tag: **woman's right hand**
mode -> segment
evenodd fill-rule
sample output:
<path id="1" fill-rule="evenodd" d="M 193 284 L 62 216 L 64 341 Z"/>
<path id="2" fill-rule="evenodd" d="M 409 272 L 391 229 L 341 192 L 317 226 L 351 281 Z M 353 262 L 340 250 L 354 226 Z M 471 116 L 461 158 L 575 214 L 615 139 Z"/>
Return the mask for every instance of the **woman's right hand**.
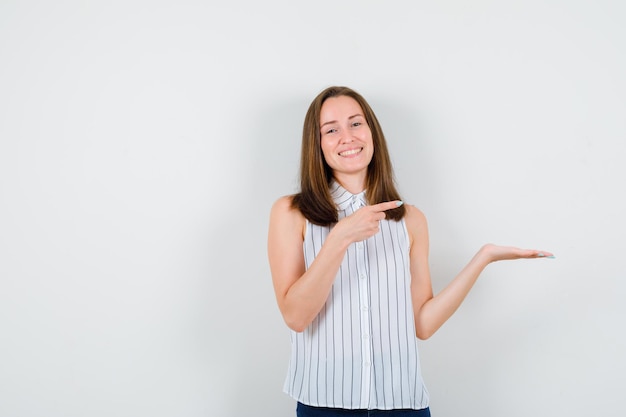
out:
<path id="1" fill-rule="evenodd" d="M 396 208 L 403 204 L 402 201 L 396 200 L 363 207 L 338 222 L 333 229 L 333 234 L 345 240 L 348 244 L 365 240 L 375 235 L 380 229 L 380 221 L 385 219 L 385 211 Z"/>

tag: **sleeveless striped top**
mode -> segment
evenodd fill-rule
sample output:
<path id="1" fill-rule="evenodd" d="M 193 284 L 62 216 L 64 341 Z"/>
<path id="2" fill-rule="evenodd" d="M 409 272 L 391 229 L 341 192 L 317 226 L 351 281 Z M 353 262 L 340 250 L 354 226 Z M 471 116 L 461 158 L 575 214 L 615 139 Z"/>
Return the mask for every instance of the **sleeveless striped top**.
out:
<path id="1" fill-rule="evenodd" d="M 328 299 L 315 320 L 301 334 L 291 330 L 292 350 L 288 372 L 284 387 L 285 392 L 302 403 L 313 406 L 352 409 L 420 409 L 428 407 L 429 397 L 421 375 L 410 289 L 411 278 L 409 264 L 409 235 L 404 221 L 382 220 L 379 233 L 364 241 L 351 244 L 342 262 Z M 336 183 L 331 184 L 331 194 L 337 206 L 340 220 L 366 205 L 365 191 L 355 196 Z M 303 247 L 306 267 L 309 267 L 319 252 L 332 226 L 319 226 L 307 222 Z"/>

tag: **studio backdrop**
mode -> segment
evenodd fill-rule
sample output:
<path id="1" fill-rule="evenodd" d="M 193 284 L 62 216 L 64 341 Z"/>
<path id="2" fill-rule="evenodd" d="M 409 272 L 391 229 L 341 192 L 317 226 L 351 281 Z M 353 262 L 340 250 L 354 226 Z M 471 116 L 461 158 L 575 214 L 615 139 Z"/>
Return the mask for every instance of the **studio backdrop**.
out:
<path id="1" fill-rule="evenodd" d="M 289 352 L 289 333 L 276 306 L 266 254 L 269 211 L 275 199 L 297 191 L 301 128 L 308 104 L 325 86 L 346 85 L 366 96 L 384 127 L 402 199 L 424 211 L 430 228 L 430 261 L 435 293 L 442 289 L 485 242 L 554 251 L 556 259 L 490 264 L 458 312 L 431 338 L 418 344 L 433 416 L 623 416 L 626 379 L 624 322 L 626 289 L 624 272 L 626 121 L 626 5 L 617 1 L 315 1 L 67 1 L 3 0 L 0 4 L 0 415 L 9 417 L 200 416 L 295 416 L 295 402 L 282 392 Z"/>

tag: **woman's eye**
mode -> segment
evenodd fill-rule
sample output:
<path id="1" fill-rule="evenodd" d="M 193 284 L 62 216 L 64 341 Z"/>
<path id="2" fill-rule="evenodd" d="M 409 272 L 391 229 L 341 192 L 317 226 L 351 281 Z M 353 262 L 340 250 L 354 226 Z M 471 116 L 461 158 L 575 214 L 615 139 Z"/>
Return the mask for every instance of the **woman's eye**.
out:
<path id="1" fill-rule="evenodd" d="M 352 125 L 355 127 L 357 127 L 361 125 L 363 123 L 359 122 L 354 122 Z"/>
<path id="2" fill-rule="evenodd" d="M 337 130 L 333 128 L 332 129 L 328 129 L 326 132 L 326 134 L 328 134 L 335 133 Z"/>

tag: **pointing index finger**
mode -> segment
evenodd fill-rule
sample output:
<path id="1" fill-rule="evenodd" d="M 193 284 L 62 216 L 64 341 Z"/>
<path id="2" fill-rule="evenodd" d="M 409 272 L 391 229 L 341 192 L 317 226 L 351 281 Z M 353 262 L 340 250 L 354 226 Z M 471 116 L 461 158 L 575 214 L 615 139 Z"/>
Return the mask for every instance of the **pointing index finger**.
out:
<path id="1" fill-rule="evenodd" d="M 399 200 L 394 200 L 396 201 L 392 201 L 380 203 L 371 206 L 374 211 L 377 212 L 383 212 L 388 210 L 397 208 L 403 204 L 403 202 Z"/>

